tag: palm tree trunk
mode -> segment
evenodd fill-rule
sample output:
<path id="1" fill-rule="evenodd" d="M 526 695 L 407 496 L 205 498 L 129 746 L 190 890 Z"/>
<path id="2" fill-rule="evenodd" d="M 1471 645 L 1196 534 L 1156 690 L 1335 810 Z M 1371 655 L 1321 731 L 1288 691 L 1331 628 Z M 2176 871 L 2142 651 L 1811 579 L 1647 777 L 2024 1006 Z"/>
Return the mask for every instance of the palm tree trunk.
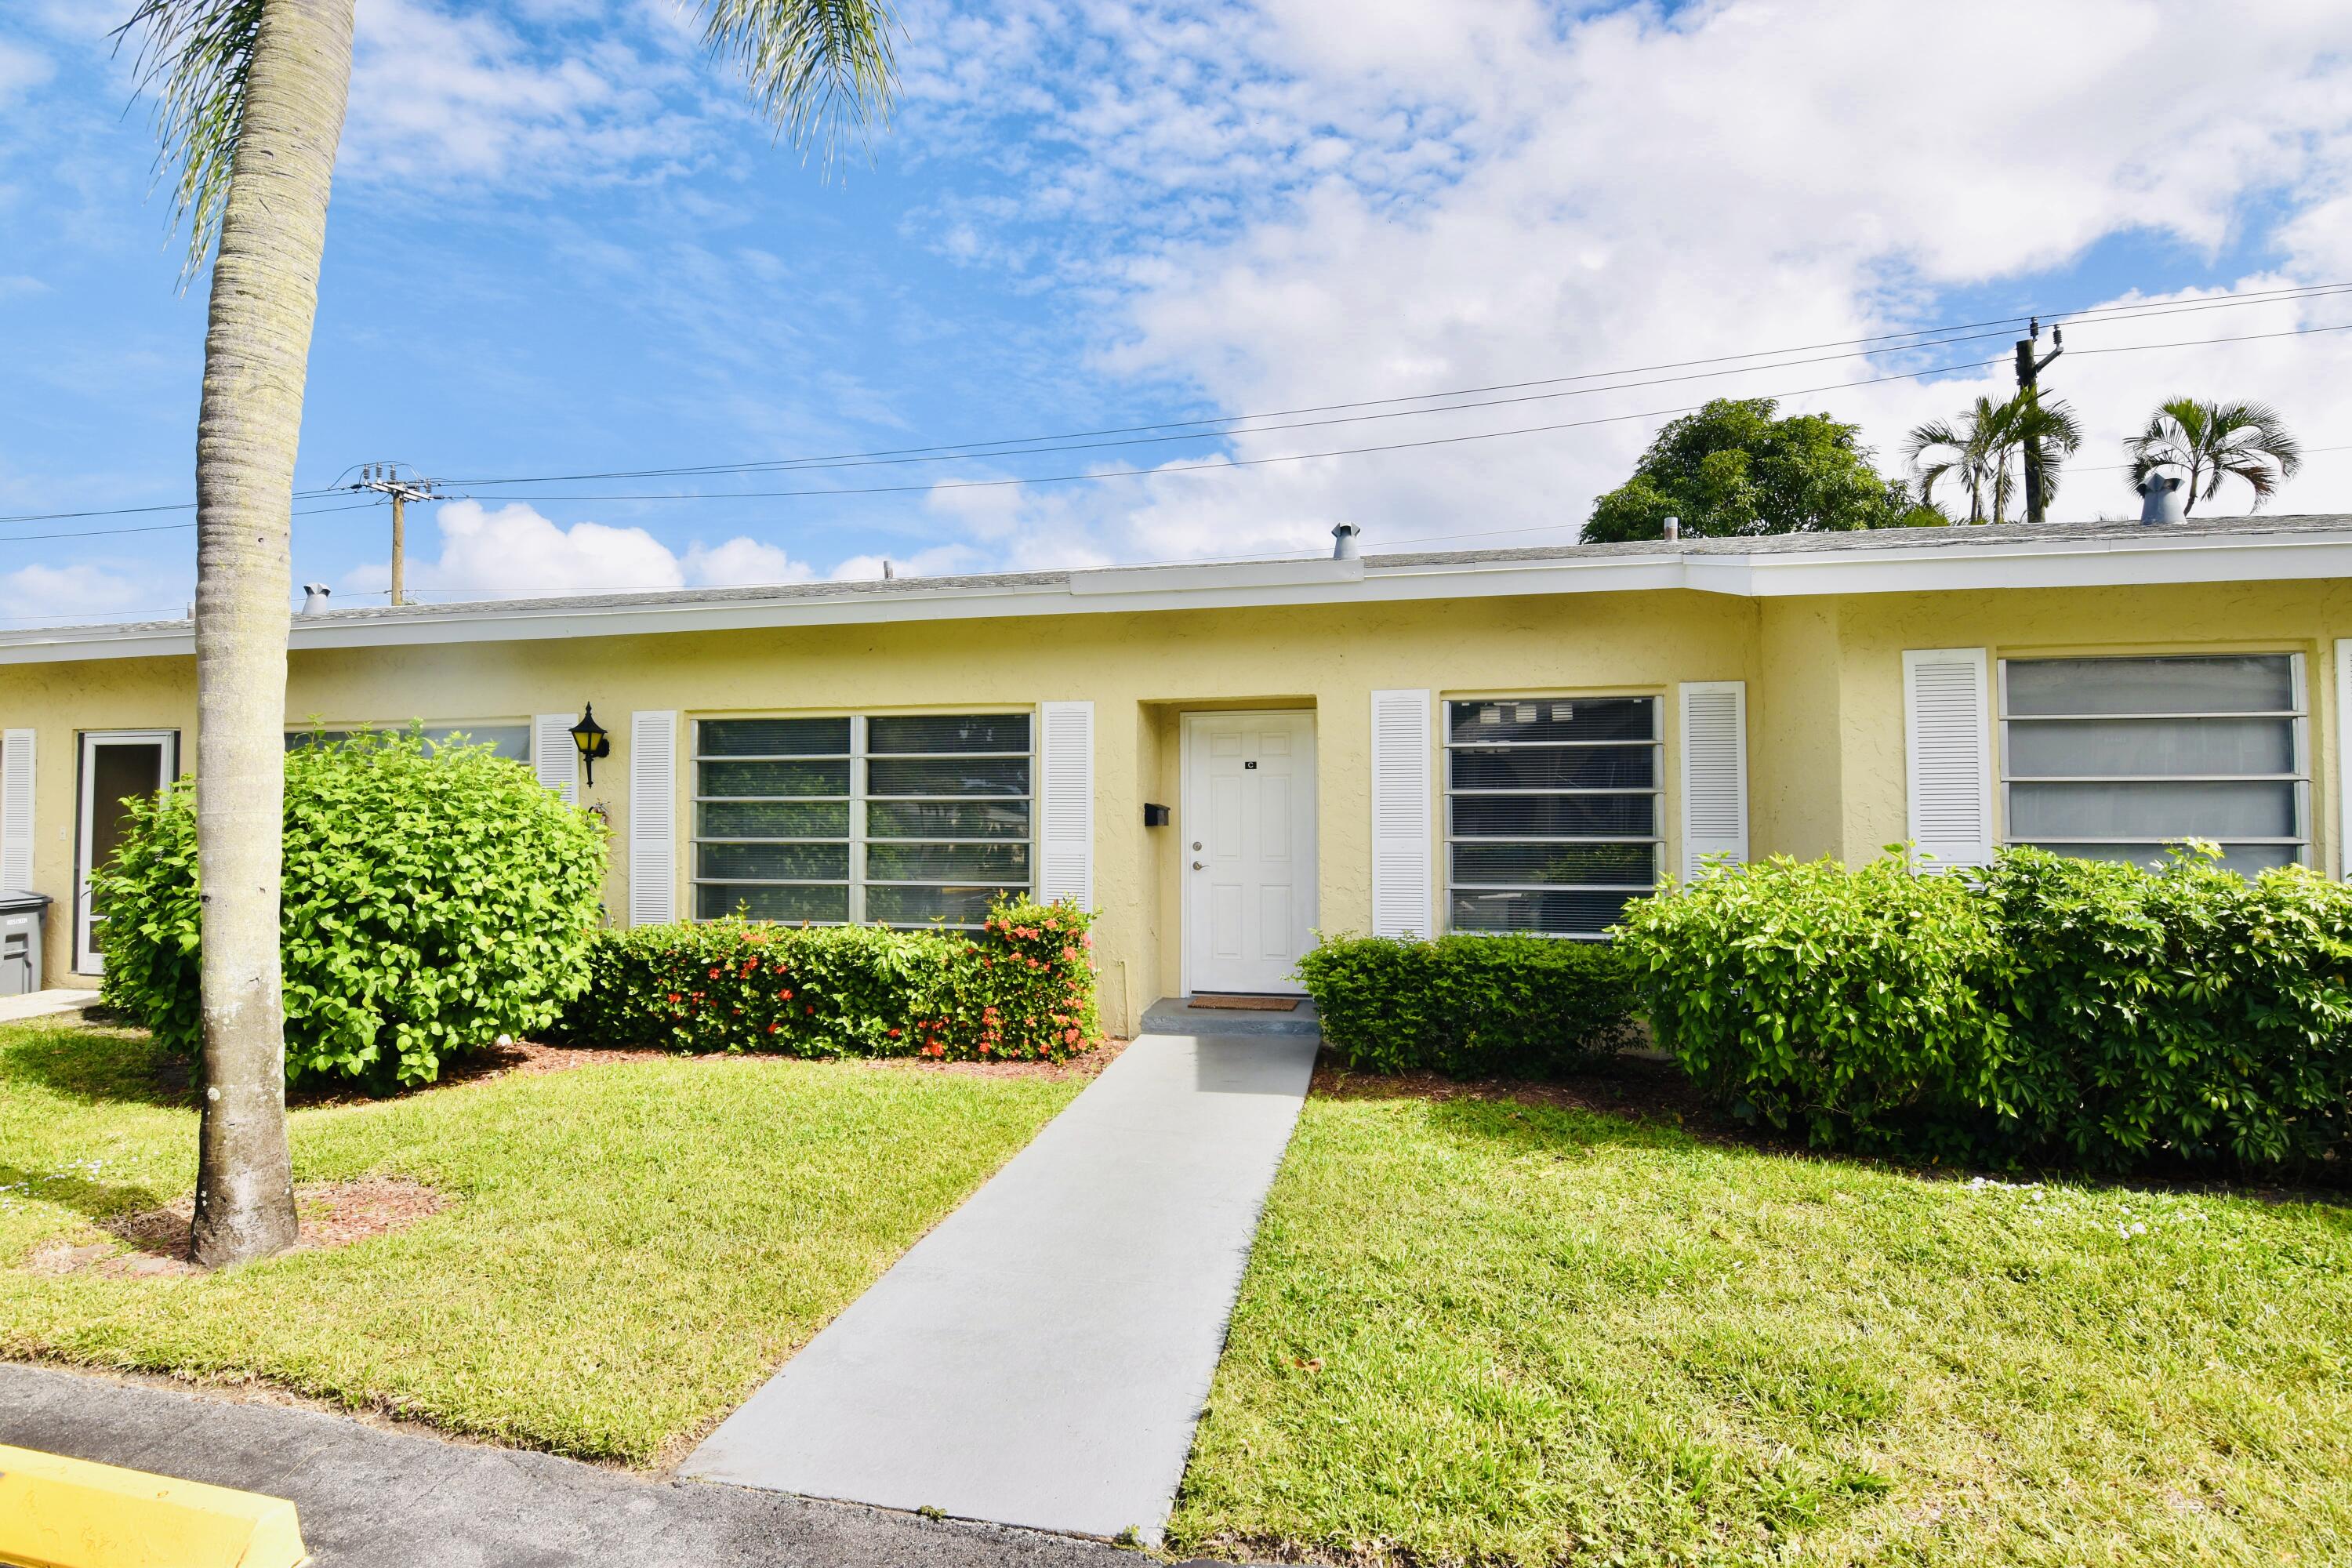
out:
<path id="1" fill-rule="evenodd" d="M 205 1094 L 192 1247 L 196 1261 L 216 1267 L 263 1257 L 291 1245 L 298 1233 L 285 1116 L 279 941 L 285 700 L 290 584 L 290 498 L 331 185 L 350 78 L 354 0 L 265 0 L 251 60 L 244 110 L 213 273 L 197 449 L 197 786 Z"/>

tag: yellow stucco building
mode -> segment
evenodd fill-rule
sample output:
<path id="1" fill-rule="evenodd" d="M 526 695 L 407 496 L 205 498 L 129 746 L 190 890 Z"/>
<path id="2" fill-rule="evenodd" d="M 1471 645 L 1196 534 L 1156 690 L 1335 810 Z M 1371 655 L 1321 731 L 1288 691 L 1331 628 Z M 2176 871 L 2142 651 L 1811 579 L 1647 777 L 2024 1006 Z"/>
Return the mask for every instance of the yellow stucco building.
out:
<path id="1" fill-rule="evenodd" d="M 293 619 L 287 702 L 289 731 L 417 721 L 491 741 L 610 820 L 609 911 L 616 923 L 684 919 L 740 907 L 779 919 L 976 921 L 993 890 L 1024 887 L 1097 907 L 1106 1022 L 1123 1030 L 1156 998 L 1194 991 L 1285 991 L 1313 931 L 1523 930 L 1593 936 L 1633 898 L 1712 854 L 1865 857 L 1906 837 L 1949 862 L 1979 861 L 2011 840 L 2137 858 L 2183 836 L 2222 840 L 2232 863 L 2344 868 L 2336 694 L 2352 634 L 2352 517 L 1934 530 L 1102 570 L 320 612 Z M 182 621 L 0 634 L 0 886 L 48 894 L 47 984 L 95 984 L 104 921 L 85 896 L 88 867 L 106 852 L 119 799 L 194 761 L 192 630 Z M 589 779 L 568 730 L 592 702 L 613 741 Z"/>

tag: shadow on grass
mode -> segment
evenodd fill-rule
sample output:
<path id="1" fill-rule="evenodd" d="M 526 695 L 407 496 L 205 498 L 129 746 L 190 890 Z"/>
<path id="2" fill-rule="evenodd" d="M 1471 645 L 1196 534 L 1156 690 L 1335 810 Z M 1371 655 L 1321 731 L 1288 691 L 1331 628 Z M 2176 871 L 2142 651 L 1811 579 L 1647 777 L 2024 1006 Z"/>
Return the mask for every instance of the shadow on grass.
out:
<path id="1" fill-rule="evenodd" d="M 0 1093 L 12 1082 L 36 1086 L 57 1095 L 91 1104 L 129 1103 L 185 1109 L 194 1103 L 186 1064 L 171 1059 L 150 1037 L 141 1033 L 76 1026 L 46 1029 L 0 1047 Z"/>
<path id="2" fill-rule="evenodd" d="M 1463 1098 L 1439 1099 L 1429 1105 L 1429 1123 L 1434 1130 L 1458 1141 L 1496 1146 L 1513 1153 L 1549 1154 L 1556 1158 L 1584 1157 L 1606 1149 L 1678 1149 L 1692 1146 L 1692 1136 L 1670 1122 L 1641 1118 L 1615 1110 L 1552 1104 L 1531 1104 L 1512 1099 Z"/>
<path id="3" fill-rule="evenodd" d="M 0 1199 L 41 1202 L 63 1205 L 92 1220 L 104 1220 L 160 1207 L 165 1197 L 146 1184 L 109 1183 L 93 1174 L 76 1170 L 36 1171 L 10 1163 L 0 1163 Z"/>

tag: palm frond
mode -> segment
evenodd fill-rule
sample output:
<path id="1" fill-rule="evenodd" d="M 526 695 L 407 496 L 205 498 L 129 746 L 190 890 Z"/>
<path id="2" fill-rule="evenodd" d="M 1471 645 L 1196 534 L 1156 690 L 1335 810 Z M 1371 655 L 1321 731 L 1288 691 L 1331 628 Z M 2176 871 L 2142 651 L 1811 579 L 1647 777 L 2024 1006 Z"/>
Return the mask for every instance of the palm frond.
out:
<path id="1" fill-rule="evenodd" d="M 183 290 L 200 271 L 215 241 L 244 116 L 247 77 L 265 0 L 141 0 L 130 19 L 113 32 L 117 48 L 134 32 L 139 36 L 136 72 L 141 90 L 155 95 L 154 127 L 159 144 L 156 176 L 173 171 L 173 224 L 188 223 L 188 247 L 179 276 Z"/>
<path id="2" fill-rule="evenodd" d="M 845 132 L 854 132 L 861 143 L 869 141 L 872 131 L 887 124 L 898 80 L 892 37 L 899 26 L 888 0 L 699 0 L 706 45 L 713 54 L 732 58 L 743 70 L 756 108 L 799 148 L 816 146 L 829 166 Z"/>

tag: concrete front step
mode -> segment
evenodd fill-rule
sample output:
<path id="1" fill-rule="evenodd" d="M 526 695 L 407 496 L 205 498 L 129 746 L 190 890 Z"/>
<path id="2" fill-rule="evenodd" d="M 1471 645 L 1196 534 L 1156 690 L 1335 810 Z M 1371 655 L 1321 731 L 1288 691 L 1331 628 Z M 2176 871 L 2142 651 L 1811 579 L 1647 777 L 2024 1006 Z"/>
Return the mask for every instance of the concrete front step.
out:
<path id="1" fill-rule="evenodd" d="M 1288 1012 L 1192 1007 L 1187 997 L 1165 998 L 1152 1005 L 1142 1016 L 1141 1033 L 1182 1036 L 1252 1036 L 1320 1037 L 1319 1016 L 1311 999 L 1300 997 L 1296 1009 Z"/>

